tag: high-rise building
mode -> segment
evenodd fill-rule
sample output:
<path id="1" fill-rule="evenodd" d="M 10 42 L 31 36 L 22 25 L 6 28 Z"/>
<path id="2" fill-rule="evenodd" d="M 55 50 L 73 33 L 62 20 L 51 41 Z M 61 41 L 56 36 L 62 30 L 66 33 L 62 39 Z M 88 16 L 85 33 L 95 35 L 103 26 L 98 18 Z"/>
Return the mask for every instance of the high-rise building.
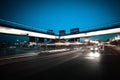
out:
<path id="1" fill-rule="evenodd" d="M 53 30 L 48 30 L 47 33 L 48 34 L 54 35 L 55 34 Z M 55 41 L 52 39 L 47 39 L 47 41 L 45 42 L 49 43 L 53 43 Z"/>
<path id="2" fill-rule="evenodd" d="M 54 31 L 53 30 L 49 30 L 48 29 L 47 34 L 54 34 Z"/>
<path id="3" fill-rule="evenodd" d="M 67 33 L 66 32 L 65 30 L 59 30 L 59 36 L 63 36 Z"/>
<path id="4" fill-rule="evenodd" d="M 74 29 L 70 29 L 70 34 L 74 34 L 79 33 L 79 28 L 72 28 Z"/>
<path id="5" fill-rule="evenodd" d="M 64 30 L 59 30 L 59 37 L 62 36 L 66 35 L 66 31 Z M 67 40 L 64 39 L 62 39 L 58 41 L 64 42 Z"/>
<path id="6" fill-rule="evenodd" d="M 70 29 L 70 34 L 75 34 L 79 33 L 79 28 L 72 28 L 74 29 Z M 81 39 L 79 38 L 73 38 L 68 40 L 71 42 L 79 41 Z"/>

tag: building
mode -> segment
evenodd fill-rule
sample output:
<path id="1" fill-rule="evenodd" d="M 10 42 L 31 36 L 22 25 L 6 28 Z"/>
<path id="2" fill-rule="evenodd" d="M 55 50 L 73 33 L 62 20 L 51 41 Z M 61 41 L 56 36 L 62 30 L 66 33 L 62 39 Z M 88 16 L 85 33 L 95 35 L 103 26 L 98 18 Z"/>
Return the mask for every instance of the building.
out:
<path id="1" fill-rule="evenodd" d="M 75 34 L 79 33 L 79 28 L 72 28 L 74 29 L 70 29 L 70 34 Z M 68 40 L 71 42 L 81 41 L 80 40 L 80 38 L 73 38 Z"/>
<path id="2" fill-rule="evenodd" d="M 38 42 L 40 43 L 44 43 L 44 40 L 46 39 L 42 38 L 38 38 Z"/>
<path id="3" fill-rule="evenodd" d="M 72 28 L 74 29 L 70 29 L 70 34 L 75 34 L 79 33 L 79 28 Z"/>
<path id="4" fill-rule="evenodd" d="M 35 37 L 29 37 L 29 42 L 37 42 L 37 38 Z"/>
<path id="5" fill-rule="evenodd" d="M 46 43 L 52 43 L 56 40 L 52 39 L 48 39 L 47 38 Z M 53 30 L 48 30 L 47 33 L 48 34 L 54 35 L 55 34 Z"/>
<path id="6" fill-rule="evenodd" d="M 66 32 L 65 30 L 59 30 L 59 36 L 63 36 L 67 33 Z"/>
<path id="7" fill-rule="evenodd" d="M 48 29 L 47 34 L 51 34 L 54 35 L 54 31 L 53 30 L 49 30 Z"/>

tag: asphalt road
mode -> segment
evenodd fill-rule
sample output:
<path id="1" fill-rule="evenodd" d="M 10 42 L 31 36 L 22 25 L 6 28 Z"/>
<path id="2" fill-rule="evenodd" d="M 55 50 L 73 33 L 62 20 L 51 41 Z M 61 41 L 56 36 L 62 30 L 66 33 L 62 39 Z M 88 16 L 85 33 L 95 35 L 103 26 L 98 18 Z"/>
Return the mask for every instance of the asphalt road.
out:
<path id="1" fill-rule="evenodd" d="M 90 55 L 91 53 L 89 49 L 85 48 L 76 50 L 72 50 L 68 52 L 56 53 L 52 54 L 46 53 L 48 54 L 40 54 L 35 56 L 20 58 L 16 58 L 8 60 L 1 60 L 0 63 L 0 76 L 1 80 L 4 79 L 35 79 L 33 80 L 39 79 L 43 80 L 62 79 L 66 79 L 66 80 L 70 79 L 74 80 L 78 79 L 85 80 L 99 80 L 108 79 L 119 80 L 120 68 L 120 56 L 118 55 L 114 55 L 113 51 L 112 54 L 110 52 L 112 52 L 107 47 L 104 52 L 100 53 L 100 55 L 95 57 L 96 56 Z M 106 55 L 109 54 L 110 54 L 112 55 Z M 115 53 L 116 54 L 117 50 Z"/>

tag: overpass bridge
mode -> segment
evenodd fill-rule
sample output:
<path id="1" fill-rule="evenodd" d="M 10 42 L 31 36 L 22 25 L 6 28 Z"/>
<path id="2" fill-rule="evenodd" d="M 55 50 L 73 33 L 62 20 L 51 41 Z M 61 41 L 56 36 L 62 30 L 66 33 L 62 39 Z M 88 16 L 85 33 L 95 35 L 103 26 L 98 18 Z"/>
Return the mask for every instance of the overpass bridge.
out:
<path id="1" fill-rule="evenodd" d="M 18 28 L 10 26 L 0 25 L 0 33 L 9 34 L 17 35 L 26 36 L 34 37 L 43 38 L 55 39 L 59 37 L 58 36 L 49 34 L 46 33 L 33 30 L 24 29 L 22 28 Z"/>
<path id="2" fill-rule="evenodd" d="M 89 31 L 86 31 L 75 34 L 70 34 L 63 36 L 59 37 L 62 39 L 68 39 L 81 37 L 85 37 L 96 36 L 100 35 L 111 34 L 120 33 L 120 26 L 113 26 L 115 27 L 101 29 Z"/>
<path id="3" fill-rule="evenodd" d="M 63 36 L 51 35 L 52 34 L 43 33 L 38 31 L 23 29 L 17 28 L 9 26 L 8 28 L 8 26 L 0 25 L 0 33 L 8 34 L 19 35 L 23 36 L 26 35 L 32 37 L 44 38 L 55 39 L 59 39 L 57 38 L 64 39 L 68 39 L 82 37 L 87 37 L 100 35 L 109 34 L 120 33 L 120 26 L 109 28 L 107 28 L 99 30 L 95 30 L 91 31 L 81 32 L 77 34 L 71 34 Z"/>

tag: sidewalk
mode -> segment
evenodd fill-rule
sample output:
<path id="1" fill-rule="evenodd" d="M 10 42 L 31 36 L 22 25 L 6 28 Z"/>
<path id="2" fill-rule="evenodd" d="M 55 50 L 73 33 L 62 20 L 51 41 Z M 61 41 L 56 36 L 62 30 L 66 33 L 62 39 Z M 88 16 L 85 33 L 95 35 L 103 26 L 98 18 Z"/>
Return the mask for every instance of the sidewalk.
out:
<path id="1" fill-rule="evenodd" d="M 37 55 L 49 53 L 58 53 L 62 52 L 69 51 L 69 49 L 58 49 L 54 50 L 49 50 L 38 52 L 25 53 L 21 54 L 17 54 L 13 55 L 5 56 L 0 57 L 0 61 L 3 60 L 15 59 L 25 57 L 36 56 Z"/>
<path id="2" fill-rule="evenodd" d="M 0 60 L 6 60 L 4 59 L 8 60 L 10 59 L 17 58 L 28 57 L 38 55 L 40 52 L 36 53 L 29 53 L 17 54 L 13 55 L 5 56 L 0 57 Z"/>
<path id="3" fill-rule="evenodd" d="M 47 50 L 47 51 L 42 51 L 42 52 L 35 52 L 35 53 L 23 53 L 23 54 L 16 54 L 16 55 L 5 56 L 0 58 L 0 65 L 5 65 L 10 63 L 16 63 L 16 62 L 28 61 L 34 59 L 40 58 L 40 57 L 43 58 L 44 57 L 50 56 L 52 57 L 57 55 L 63 55 L 58 53 L 68 52 L 68 51 L 71 51 L 69 49 L 56 49 L 56 50 Z M 32 57 L 32 56 L 35 56 L 35 57 Z M 65 53 L 68 54 L 68 53 Z M 74 50 L 73 50 L 74 51 Z M 72 52 L 72 51 L 71 52 Z"/>

